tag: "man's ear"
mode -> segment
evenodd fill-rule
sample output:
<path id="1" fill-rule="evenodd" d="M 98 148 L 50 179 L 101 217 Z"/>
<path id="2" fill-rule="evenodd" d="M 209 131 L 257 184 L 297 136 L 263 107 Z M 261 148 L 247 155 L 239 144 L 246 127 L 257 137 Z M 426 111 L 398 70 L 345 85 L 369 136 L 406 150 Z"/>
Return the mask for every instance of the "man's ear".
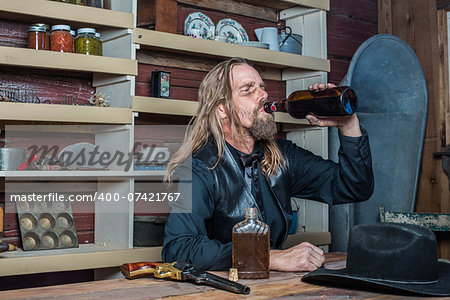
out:
<path id="1" fill-rule="evenodd" d="M 225 105 L 222 103 L 220 103 L 217 108 L 219 115 L 222 119 L 224 119 L 228 118 L 228 114 L 227 116 Z"/>

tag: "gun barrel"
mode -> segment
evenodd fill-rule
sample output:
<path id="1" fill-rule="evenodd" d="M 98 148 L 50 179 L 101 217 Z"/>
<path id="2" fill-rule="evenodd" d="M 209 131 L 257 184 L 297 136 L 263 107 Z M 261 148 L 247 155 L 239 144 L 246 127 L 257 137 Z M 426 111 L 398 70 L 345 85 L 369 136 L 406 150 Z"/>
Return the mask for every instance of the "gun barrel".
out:
<path id="1" fill-rule="evenodd" d="M 250 294 L 250 289 L 248 286 L 235 282 L 229 280 L 213 274 L 205 272 L 200 275 L 189 274 L 185 274 L 192 279 L 197 283 L 206 285 L 221 289 L 232 292 L 240 294 Z"/>

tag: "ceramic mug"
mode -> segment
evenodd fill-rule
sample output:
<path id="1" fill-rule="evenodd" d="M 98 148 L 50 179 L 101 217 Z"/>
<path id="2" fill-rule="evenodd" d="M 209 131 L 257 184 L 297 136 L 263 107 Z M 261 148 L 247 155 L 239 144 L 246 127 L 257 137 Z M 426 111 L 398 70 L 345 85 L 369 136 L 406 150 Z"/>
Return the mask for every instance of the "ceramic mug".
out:
<path id="1" fill-rule="evenodd" d="M 275 27 L 262 27 L 264 28 L 259 28 L 254 30 L 257 37 L 260 42 L 268 43 L 270 45 L 269 50 L 279 51 L 278 34 L 278 29 Z"/>

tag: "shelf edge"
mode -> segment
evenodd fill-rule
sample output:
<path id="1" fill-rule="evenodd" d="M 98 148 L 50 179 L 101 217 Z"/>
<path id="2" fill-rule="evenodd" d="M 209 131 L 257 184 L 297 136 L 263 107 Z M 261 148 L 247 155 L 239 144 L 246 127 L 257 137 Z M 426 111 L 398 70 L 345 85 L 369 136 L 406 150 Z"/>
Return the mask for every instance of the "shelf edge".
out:
<path id="1" fill-rule="evenodd" d="M 2 253 L 0 256 L 0 276 L 6 276 L 30 274 L 48 272 L 69 271 L 98 268 L 117 267 L 124 263 L 144 261 L 151 261 L 156 262 L 162 260 L 160 255 L 162 247 L 143 248 L 119 250 L 113 250 L 106 247 L 94 246 L 80 245 L 80 247 L 93 247 L 91 252 L 64 254 L 13 257 L 14 256 Z M 60 250 L 44 250 L 47 251 L 62 251 Z"/>
<path id="2" fill-rule="evenodd" d="M 134 28 L 134 42 L 141 45 L 141 48 L 149 48 L 164 49 L 176 52 L 187 52 L 203 56 L 209 56 L 221 58 L 242 57 L 257 64 L 280 68 L 280 69 L 293 68 L 330 72 L 330 64 L 329 60 L 319 58 L 263 49 L 202 39 L 197 39 L 182 35 L 155 31 L 139 28 Z"/>
<path id="3" fill-rule="evenodd" d="M 89 72 L 94 73 L 102 73 L 116 75 L 128 75 L 137 76 L 138 72 L 137 61 L 129 59 L 118 58 L 102 56 L 98 56 L 70 53 L 64 53 L 52 51 L 38 50 L 23 48 L 0 46 L 0 65 L 15 67 L 25 67 L 43 69 Z"/>
<path id="4" fill-rule="evenodd" d="M 132 113 L 131 108 L 103 107 L 78 106 L 51 104 L 17 103 L 0 102 L 0 120 L 15 121 L 42 121 L 61 122 L 94 123 L 128 124 L 132 124 Z"/>
<path id="5" fill-rule="evenodd" d="M 159 98 L 138 96 L 134 96 L 133 98 L 133 108 L 132 108 L 134 112 L 150 113 L 159 114 L 168 114 L 182 116 L 194 116 L 197 110 L 198 104 L 197 102 L 184 100 L 166 99 Z M 296 119 L 292 117 L 286 113 L 281 113 L 277 112 L 279 113 L 274 113 L 275 121 L 279 123 L 286 123 L 295 124 L 310 125 L 305 119 Z"/>
<path id="6" fill-rule="evenodd" d="M 2 0 L 0 3 L 0 13 L 11 13 L 24 16 L 37 17 L 45 19 L 52 19 L 66 23 L 68 21 L 115 28 L 127 28 L 132 29 L 134 25 L 133 14 L 129 13 L 78 5 L 54 2 L 46 0 L 16 0 L 12 1 L 8 0 Z"/>

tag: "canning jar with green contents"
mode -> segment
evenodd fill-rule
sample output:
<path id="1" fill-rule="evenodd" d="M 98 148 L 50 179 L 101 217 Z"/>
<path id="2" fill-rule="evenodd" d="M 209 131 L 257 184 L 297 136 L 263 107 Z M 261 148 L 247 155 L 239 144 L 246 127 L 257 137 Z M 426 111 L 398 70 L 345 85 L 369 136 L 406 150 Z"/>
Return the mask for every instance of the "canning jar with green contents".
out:
<path id="1" fill-rule="evenodd" d="M 76 47 L 76 52 L 82 54 L 92 55 L 96 55 L 97 51 L 97 43 L 95 35 L 96 31 L 95 29 L 91 28 L 81 28 L 77 30 Z"/>
<path id="2" fill-rule="evenodd" d="M 101 37 L 100 33 L 97 32 L 95 35 L 96 39 L 97 51 L 96 55 L 102 56 L 103 55 L 102 46 Z"/>

